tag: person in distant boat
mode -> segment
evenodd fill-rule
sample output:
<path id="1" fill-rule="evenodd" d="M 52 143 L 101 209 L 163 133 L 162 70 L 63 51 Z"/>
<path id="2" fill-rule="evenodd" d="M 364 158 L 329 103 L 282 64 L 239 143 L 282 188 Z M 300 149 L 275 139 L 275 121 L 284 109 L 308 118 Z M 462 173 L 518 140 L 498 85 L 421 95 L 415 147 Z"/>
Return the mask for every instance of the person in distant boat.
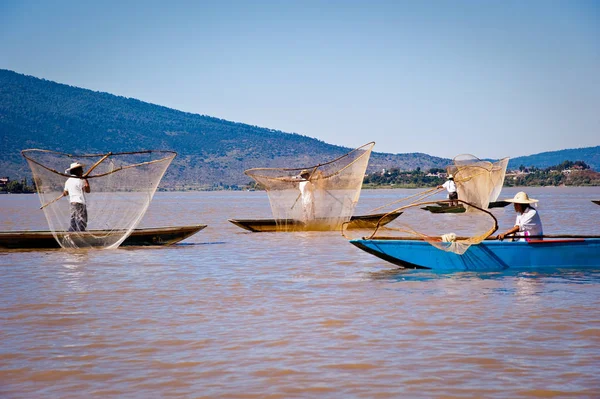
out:
<path id="1" fill-rule="evenodd" d="M 437 186 L 438 190 L 439 189 L 445 188 L 448 192 L 449 206 L 458 206 L 459 204 L 457 200 L 458 200 L 458 195 L 455 182 L 454 183 L 453 175 L 449 173 L 447 181 L 442 185 Z"/>
<path id="2" fill-rule="evenodd" d="M 299 188 L 301 195 L 302 204 L 303 210 L 303 221 L 306 222 L 315 219 L 314 198 L 314 193 L 315 189 L 314 184 L 310 181 L 311 173 L 307 170 L 302 170 L 300 174 L 301 180 L 299 184 Z"/>
<path id="3" fill-rule="evenodd" d="M 514 204 L 514 208 L 517 213 L 517 215 L 514 227 L 504 233 L 498 235 L 498 239 L 502 240 L 509 235 L 514 235 L 518 237 L 537 236 L 543 236 L 543 230 L 541 220 L 538 211 L 531 206 L 533 204 L 538 202 L 538 200 L 529 198 L 525 192 L 519 192 L 511 199 L 507 199 L 503 200 Z M 524 240 L 526 238 L 520 238 L 520 240 Z"/>
<path id="4" fill-rule="evenodd" d="M 85 193 L 90 193 L 90 186 L 88 180 L 83 177 L 83 169 L 84 165 L 76 162 L 71 164 L 69 168 L 65 170 L 65 174 L 70 174 L 71 176 L 66 182 L 64 187 L 63 196 L 69 196 L 70 204 L 70 224 L 69 231 L 85 231 L 87 227 L 87 219 L 88 219 Z"/>

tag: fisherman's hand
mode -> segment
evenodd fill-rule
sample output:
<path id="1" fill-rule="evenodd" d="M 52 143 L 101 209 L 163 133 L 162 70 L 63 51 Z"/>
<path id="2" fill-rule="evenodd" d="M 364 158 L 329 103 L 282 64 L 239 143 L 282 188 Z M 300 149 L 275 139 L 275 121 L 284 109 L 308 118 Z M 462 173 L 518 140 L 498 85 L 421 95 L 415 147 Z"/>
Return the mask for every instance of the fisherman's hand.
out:
<path id="1" fill-rule="evenodd" d="M 505 238 L 506 234 L 507 233 L 503 233 L 498 235 L 498 239 L 501 241 Z"/>

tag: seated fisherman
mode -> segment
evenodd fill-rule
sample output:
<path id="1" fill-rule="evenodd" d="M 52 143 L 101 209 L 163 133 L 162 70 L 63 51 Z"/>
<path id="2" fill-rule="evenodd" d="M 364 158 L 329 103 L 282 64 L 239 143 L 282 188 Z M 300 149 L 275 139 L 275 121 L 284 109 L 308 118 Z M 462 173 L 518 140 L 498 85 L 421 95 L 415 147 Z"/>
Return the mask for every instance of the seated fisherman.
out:
<path id="1" fill-rule="evenodd" d="M 498 235 L 498 240 L 503 240 L 507 235 L 511 235 L 513 234 L 518 237 L 537 236 L 543 236 L 543 230 L 541 220 L 538 211 L 530 205 L 539 201 L 535 199 L 530 199 L 525 192 L 519 192 L 511 199 L 506 199 L 505 201 L 513 203 L 517 215 L 514 227 L 504 233 Z"/>

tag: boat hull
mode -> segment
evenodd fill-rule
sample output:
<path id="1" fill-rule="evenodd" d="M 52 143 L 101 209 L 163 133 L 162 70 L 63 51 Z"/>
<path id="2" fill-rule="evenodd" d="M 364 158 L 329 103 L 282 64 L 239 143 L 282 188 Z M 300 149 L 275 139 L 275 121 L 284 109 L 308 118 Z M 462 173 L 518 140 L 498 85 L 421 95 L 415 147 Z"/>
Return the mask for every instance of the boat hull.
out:
<path id="1" fill-rule="evenodd" d="M 283 220 L 269 219 L 229 219 L 230 222 L 246 230 L 254 232 L 281 232 L 312 231 L 311 225 L 307 225 L 301 221 L 290 219 Z M 347 227 L 348 229 L 375 228 L 378 222 L 383 226 L 389 223 L 398 217 L 402 212 L 386 214 L 361 215 L 352 217 Z M 313 229 L 317 231 L 321 229 Z"/>
<path id="2" fill-rule="evenodd" d="M 171 245 L 187 238 L 205 228 L 207 225 L 191 225 L 189 226 L 182 226 L 151 228 L 135 229 L 124 241 L 120 246 L 158 246 Z M 60 248 L 59 244 L 50 231 L 5 231 L 0 233 L 0 248 L 5 249 L 45 249 Z M 90 231 L 88 232 L 78 232 L 77 234 L 103 235 L 104 231 Z M 59 232 L 58 235 L 70 234 L 66 232 Z"/>
<path id="3" fill-rule="evenodd" d="M 372 240 L 350 240 L 352 244 L 365 251 L 390 262 L 405 268 L 417 268 L 430 269 L 438 271 L 493 271 L 511 269 L 530 269 L 555 267 L 562 268 L 587 268 L 600 267 L 600 238 L 579 238 L 577 239 L 554 239 L 511 242 L 492 240 L 473 245 L 462 255 L 441 250 L 424 241 L 416 240 L 396 240 L 392 239 Z"/>

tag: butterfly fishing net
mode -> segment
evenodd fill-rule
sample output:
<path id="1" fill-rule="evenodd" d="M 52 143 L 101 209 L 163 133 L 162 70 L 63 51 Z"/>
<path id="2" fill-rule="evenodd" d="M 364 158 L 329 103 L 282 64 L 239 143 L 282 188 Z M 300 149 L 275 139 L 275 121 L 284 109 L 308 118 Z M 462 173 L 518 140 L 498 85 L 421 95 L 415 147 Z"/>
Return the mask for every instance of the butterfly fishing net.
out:
<path id="1" fill-rule="evenodd" d="M 467 251 L 470 246 L 480 243 L 497 230 L 497 220 L 488 210 L 480 208 L 459 199 L 457 202 L 463 206 L 470 206 L 471 211 L 460 213 L 432 213 L 426 210 L 426 206 L 438 204 L 436 201 L 419 202 L 413 203 L 394 209 L 382 217 L 382 221 L 390 214 L 400 214 L 400 216 L 385 224 L 378 225 L 370 235 L 363 237 L 364 239 L 383 240 L 410 240 L 425 241 L 439 249 L 462 255 Z M 346 238 L 351 239 L 357 237 L 350 237 L 346 229 L 347 224 L 342 228 L 342 233 Z"/>
<path id="2" fill-rule="evenodd" d="M 502 189 L 504 181 L 509 158 L 502 159 L 495 162 L 485 161 L 467 153 L 454 158 L 452 165 L 447 168 L 448 172 L 454 176 L 454 180 L 457 188 L 458 197 L 467 202 L 478 206 L 482 208 L 488 208 L 490 202 L 496 201 Z M 469 205 L 466 205 L 467 211 L 471 210 Z"/>
<path id="3" fill-rule="evenodd" d="M 502 188 L 509 159 L 505 158 L 495 162 L 484 161 L 471 155 L 458 155 L 447 169 L 453 176 L 459 200 L 447 201 L 424 201 L 427 198 L 440 192 L 441 188 L 431 188 L 391 203 L 397 203 L 407 200 L 407 204 L 390 211 L 389 214 L 402 213 L 399 217 L 384 226 L 378 226 L 367 239 L 423 240 L 441 250 L 463 255 L 471 245 L 475 245 L 483 241 L 497 230 L 497 219 L 488 209 L 490 202 L 496 201 Z M 378 210 L 388 206 L 388 204 L 374 210 Z"/>
<path id="4" fill-rule="evenodd" d="M 166 170 L 177 153 L 169 151 L 146 151 L 119 153 L 73 155 L 47 150 L 29 149 L 21 151 L 31 169 L 44 214 L 53 235 L 63 248 L 116 248 L 129 236 L 143 217 Z"/>
<path id="5" fill-rule="evenodd" d="M 335 230 L 340 228 L 342 224 L 351 218 L 359 198 L 364 177 L 374 142 L 370 142 L 332 161 L 314 166 L 297 168 L 257 168 L 246 170 L 245 173 L 266 189 L 274 218 L 277 224 L 277 229 L 281 231 Z"/>

